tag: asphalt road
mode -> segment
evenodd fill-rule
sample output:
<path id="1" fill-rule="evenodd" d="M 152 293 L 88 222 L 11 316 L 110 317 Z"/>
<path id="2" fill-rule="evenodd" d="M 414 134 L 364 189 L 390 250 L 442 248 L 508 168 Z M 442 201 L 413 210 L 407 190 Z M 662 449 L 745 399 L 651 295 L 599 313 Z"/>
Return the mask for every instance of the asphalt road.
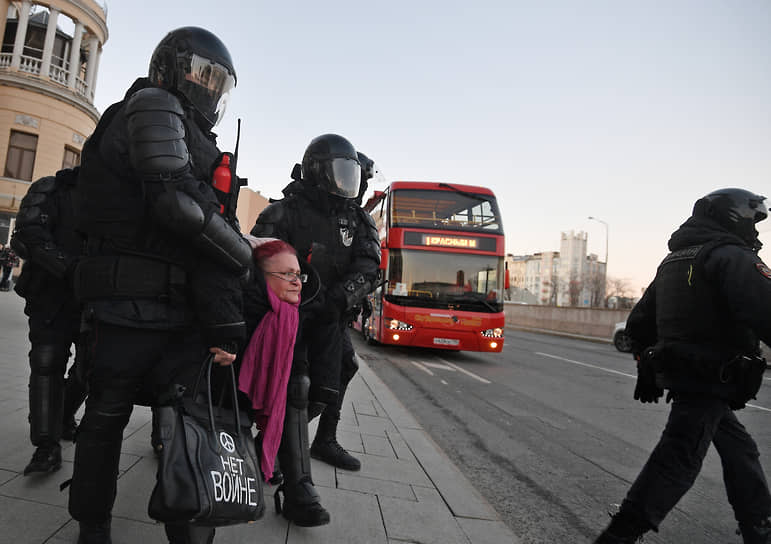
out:
<path id="1" fill-rule="evenodd" d="M 608 521 L 607 511 L 622 500 L 663 429 L 668 411 L 666 404 L 640 404 L 632 399 L 636 371 L 630 355 L 617 352 L 611 345 L 561 337 L 507 330 L 504 351 L 498 355 L 365 345 L 357 331 L 351 331 L 357 351 L 501 515 L 502 519 L 526 543 L 591 542 Z M 646 542 L 678 544 L 741 544 L 724 490 L 719 459 L 712 448 L 695 485 L 663 523 L 660 532 L 646 537 Z M 764 467 L 771 468 L 771 389 L 768 378 L 756 401 L 737 415 L 758 442 Z"/>

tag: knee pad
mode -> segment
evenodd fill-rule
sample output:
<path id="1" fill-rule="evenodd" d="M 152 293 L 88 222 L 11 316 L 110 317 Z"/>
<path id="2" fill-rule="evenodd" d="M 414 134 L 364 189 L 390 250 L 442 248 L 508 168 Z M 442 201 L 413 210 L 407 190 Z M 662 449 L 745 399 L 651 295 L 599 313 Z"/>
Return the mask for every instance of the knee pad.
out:
<path id="1" fill-rule="evenodd" d="M 125 384 L 116 384 L 103 388 L 99 388 L 91 391 L 87 400 L 86 411 L 78 430 L 84 432 L 90 431 L 99 433 L 115 431 L 119 429 L 121 433 L 128 421 L 132 412 L 135 395 L 135 388 L 132 380 L 131 385 Z"/>
<path id="2" fill-rule="evenodd" d="M 70 355 L 69 346 L 58 344 L 45 344 L 37 345 L 33 344 L 29 356 L 31 373 L 34 374 L 48 376 L 54 374 L 58 374 L 63 377 Z"/>

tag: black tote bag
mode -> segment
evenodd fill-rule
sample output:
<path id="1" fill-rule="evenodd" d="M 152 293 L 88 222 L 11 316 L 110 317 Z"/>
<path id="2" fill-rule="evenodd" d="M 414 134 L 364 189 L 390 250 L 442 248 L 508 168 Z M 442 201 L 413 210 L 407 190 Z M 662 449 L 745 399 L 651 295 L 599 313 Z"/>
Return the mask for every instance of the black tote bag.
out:
<path id="1" fill-rule="evenodd" d="M 251 422 L 247 415 L 238 411 L 235 374 L 232 364 L 227 367 L 232 395 L 232 409 L 222 407 L 222 398 L 216 406 L 213 402 L 211 381 L 213 356 L 209 356 L 202 366 L 191 397 L 182 395 L 184 388 L 178 385 L 174 403 L 156 408 L 156 414 L 162 446 L 157 474 L 157 481 L 150 498 L 148 513 L 151 518 L 164 522 L 178 522 L 185 521 L 208 526 L 221 526 L 254 521 L 262 517 L 264 510 L 262 480 L 250 428 Z M 201 387 L 205 380 L 205 392 Z"/>

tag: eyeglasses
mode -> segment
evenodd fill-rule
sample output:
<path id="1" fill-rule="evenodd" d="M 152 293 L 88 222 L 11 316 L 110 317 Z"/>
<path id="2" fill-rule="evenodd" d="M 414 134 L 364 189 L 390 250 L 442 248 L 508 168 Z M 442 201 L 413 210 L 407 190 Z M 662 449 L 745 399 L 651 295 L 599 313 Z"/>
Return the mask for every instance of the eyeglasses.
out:
<path id="1" fill-rule="evenodd" d="M 303 274 L 288 272 L 280 272 L 266 271 L 266 273 L 273 275 L 285 281 L 289 282 L 293 282 L 298 281 L 301 283 L 306 283 L 308 278 L 308 274 Z"/>

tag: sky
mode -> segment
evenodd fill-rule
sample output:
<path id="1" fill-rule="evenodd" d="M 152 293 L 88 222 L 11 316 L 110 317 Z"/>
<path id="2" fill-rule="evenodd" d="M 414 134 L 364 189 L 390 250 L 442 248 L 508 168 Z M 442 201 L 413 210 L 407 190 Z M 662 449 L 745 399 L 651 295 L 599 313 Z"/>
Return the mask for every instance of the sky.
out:
<path id="1" fill-rule="evenodd" d="M 589 251 L 605 261 L 605 224 L 587 219 L 590 215 L 607 223 L 609 277 L 627 280 L 633 296 L 652 279 L 671 233 L 689 216 L 695 199 L 721 187 L 740 187 L 771 197 L 771 6 L 767 0 L 528 0 L 482 0 L 296 1 L 108 0 L 108 36 L 99 67 L 95 104 L 100 112 L 121 98 L 136 77 L 144 76 L 154 47 L 170 29 L 191 25 L 206 27 L 221 38 L 230 51 L 239 78 L 223 121 L 216 129 L 222 150 L 234 148 L 237 117 L 242 119 L 238 174 L 264 196 L 278 198 L 311 139 L 324 133 L 340 133 L 376 162 L 387 181 L 422 180 L 487 186 L 496 193 L 503 217 L 507 252 L 518 255 L 559 250 L 561 232 L 587 232 Z M 771 220 L 760 224 L 763 260 L 771 262 Z"/>

